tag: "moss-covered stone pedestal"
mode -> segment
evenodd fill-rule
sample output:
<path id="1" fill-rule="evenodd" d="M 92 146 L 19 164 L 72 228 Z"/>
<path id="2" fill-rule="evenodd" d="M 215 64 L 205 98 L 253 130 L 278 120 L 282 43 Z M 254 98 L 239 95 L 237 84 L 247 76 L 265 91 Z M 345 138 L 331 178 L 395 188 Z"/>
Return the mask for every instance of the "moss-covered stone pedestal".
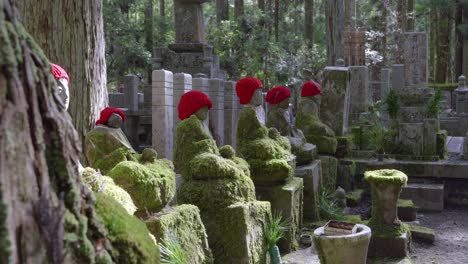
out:
<path id="1" fill-rule="evenodd" d="M 318 196 L 319 188 L 322 182 L 321 175 L 322 175 L 321 170 L 322 172 L 321 161 L 317 160 L 308 165 L 300 166 L 295 169 L 295 177 L 302 178 L 304 186 L 303 196 L 303 215 L 305 220 L 312 222 L 319 221 L 319 210 L 318 212 L 319 204 L 319 198 Z"/>
<path id="2" fill-rule="evenodd" d="M 321 159 L 322 173 L 322 186 L 330 190 L 335 190 L 336 188 L 337 173 L 338 165 L 338 161 L 335 157 L 329 156 L 319 156 L 320 161 Z"/>
<path id="3" fill-rule="evenodd" d="M 257 200 L 269 201 L 271 204 L 272 211 L 280 213 L 284 219 L 288 220 L 289 224 L 289 228 L 285 233 L 285 237 L 279 241 L 277 245 L 283 253 L 286 253 L 298 249 L 298 242 L 300 234 L 300 229 L 302 224 L 303 208 L 303 179 L 295 177 L 290 181 L 284 185 L 266 186 L 256 186 Z"/>
<path id="4" fill-rule="evenodd" d="M 408 178 L 402 171 L 384 169 L 384 170 L 369 171 L 365 172 L 364 178 L 371 186 L 372 208 L 372 215 L 369 221 L 369 226 L 372 230 L 372 236 L 369 248 L 369 256 L 376 257 L 385 257 L 402 258 L 408 255 L 410 243 L 410 232 L 407 225 L 401 222 L 397 216 L 397 201 L 401 191 L 402 186 L 406 185 Z"/>
<path id="5" fill-rule="evenodd" d="M 327 235 L 324 231 L 324 227 L 320 227 L 315 230 L 313 235 L 314 245 L 318 253 L 320 259 L 320 263 L 325 264 L 336 264 L 340 263 L 353 264 L 365 264 L 367 257 L 369 243 L 371 235 L 371 229 L 364 225 L 358 224 L 357 232 L 353 234 L 341 235 Z"/>
<path id="6" fill-rule="evenodd" d="M 158 242 L 174 240 L 178 242 L 186 257 L 188 263 L 193 263 L 208 264 L 213 263 L 213 256 L 208 244 L 206 231 L 201 219 L 199 209 L 193 205 L 182 205 L 171 208 L 167 208 L 155 215 L 145 221 L 146 225 L 151 233 L 156 237 Z"/>

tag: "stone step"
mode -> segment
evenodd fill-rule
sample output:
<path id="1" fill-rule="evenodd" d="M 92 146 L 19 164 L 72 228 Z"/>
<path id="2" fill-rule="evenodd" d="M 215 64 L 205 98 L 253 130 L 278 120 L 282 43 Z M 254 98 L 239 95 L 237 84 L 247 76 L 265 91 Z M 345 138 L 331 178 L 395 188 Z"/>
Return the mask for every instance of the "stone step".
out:
<path id="1" fill-rule="evenodd" d="M 432 244 L 435 240 L 436 235 L 434 230 L 433 229 L 414 224 L 410 224 L 409 226 L 411 233 L 412 238 L 418 241 L 419 241 Z"/>
<path id="2" fill-rule="evenodd" d="M 412 200 L 398 199 L 397 207 L 398 211 L 398 217 L 400 220 L 408 222 L 416 220 L 416 216 L 418 208 L 419 207 L 415 206 Z"/>
<path id="3" fill-rule="evenodd" d="M 356 190 L 347 193 L 346 196 L 347 206 L 350 207 L 356 207 L 359 202 L 361 201 L 364 191 L 365 190 L 360 189 L 356 189 Z"/>
<path id="4" fill-rule="evenodd" d="M 444 208 L 444 184 L 433 184 L 415 183 L 411 183 L 405 187 L 404 186 L 399 198 L 406 199 L 411 199 L 416 206 L 423 210 L 427 210 L 442 211 Z"/>

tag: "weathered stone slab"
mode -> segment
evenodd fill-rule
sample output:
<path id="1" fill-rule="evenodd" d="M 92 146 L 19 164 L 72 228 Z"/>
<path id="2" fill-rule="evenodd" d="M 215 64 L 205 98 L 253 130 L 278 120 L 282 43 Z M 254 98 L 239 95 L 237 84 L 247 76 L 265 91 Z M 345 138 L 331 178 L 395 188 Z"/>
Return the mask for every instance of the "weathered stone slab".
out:
<path id="1" fill-rule="evenodd" d="M 341 186 L 346 192 L 353 190 L 355 183 L 355 178 L 356 166 L 354 162 L 353 161 L 343 160 L 339 160 L 337 167 L 337 177 L 336 184 L 337 186 Z"/>
<path id="2" fill-rule="evenodd" d="M 220 79 L 210 79 L 208 82 L 209 87 L 209 91 L 208 95 L 212 102 L 213 106 L 209 113 L 210 125 L 210 129 L 212 130 L 213 136 L 217 142 L 219 146 L 224 145 L 224 81 Z"/>
<path id="3" fill-rule="evenodd" d="M 372 233 L 370 244 L 369 243 L 368 256 L 371 257 L 380 257 L 397 258 L 401 258 L 405 257 L 409 254 L 410 240 L 407 233 L 403 233 L 400 237 L 395 238 L 378 236 Z"/>
<path id="4" fill-rule="evenodd" d="M 409 154 L 418 156 L 422 154 L 423 150 L 423 142 L 424 128 L 423 123 L 399 123 L 399 141 L 407 150 L 413 152 Z"/>
<path id="5" fill-rule="evenodd" d="M 284 185 L 270 186 L 256 186 L 256 191 L 257 199 L 263 201 L 270 201 L 272 212 L 282 213 L 283 219 L 287 219 L 290 221 L 290 225 L 283 239 L 278 242 L 278 246 L 282 252 L 286 253 L 287 252 L 298 249 L 298 242 L 302 223 L 303 207 L 302 200 L 303 202 L 303 179 L 295 177 L 290 181 Z"/>
<path id="6" fill-rule="evenodd" d="M 397 207 L 398 213 L 398 217 L 400 220 L 408 222 L 417 220 L 416 219 L 417 209 L 418 209 L 411 200 L 399 199 L 398 198 Z"/>
<path id="7" fill-rule="evenodd" d="M 398 92 L 399 91 L 405 88 L 404 69 L 404 65 L 400 64 L 394 64 L 396 65 L 392 65 L 391 76 L 391 83 L 392 89 L 393 89 Z"/>
<path id="8" fill-rule="evenodd" d="M 350 99 L 349 116 L 351 124 L 355 124 L 359 119 L 359 114 L 367 111 L 368 106 L 372 103 L 372 92 L 369 85 L 369 71 L 367 66 L 349 66 L 349 70 L 350 82 L 349 80 Z"/>
<path id="9" fill-rule="evenodd" d="M 424 126 L 423 151 L 424 149 L 423 154 L 426 155 L 437 155 L 437 134 L 440 129 L 440 125 L 439 120 L 435 119 L 425 119 L 424 122 Z"/>
<path id="10" fill-rule="evenodd" d="M 320 161 L 321 159 L 322 173 L 322 186 L 323 186 L 328 189 L 334 191 L 336 188 L 337 171 L 338 165 L 338 160 L 335 158 L 331 156 L 319 156 Z"/>
<path id="11" fill-rule="evenodd" d="M 152 142 L 153 146 L 158 153 L 159 157 L 163 158 L 172 159 L 173 155 L 173 112 L 173 76 L 172 72 L 161 70 L 154 70 L 152 76 Z"/>
<path id="12" fill-rule="evenodd" d="M 303 179 L 304 189 L 303 193 L 304 197 L 303 202 L 303 211 L 304 219 L 307 219 L 309 221 L 319 221 L 319 213 L 318 209 L 319 205 L 318 197 L 319 187 L 321 184 L 321 160 L 316 160 L 308 165 L 296 167 L 295 173 L 295 177 L 301 178 Z"/>
<path id="13" fill-rule="evenodd" d="M 320 109 L 320 120 L 332 128 L 337 136 L 343 136 L 346 132 L 348 128 L 348 118 L 350 106 L 349 77 L 349 72 L 347 67 L 326 67 L 323 74 L 324 78 L 323 87 Z"/>
<path id="14" fill-rule="evenodd" d="M 411 199 L 415 205 L 424 210 L 429 210 L 442 211 L 444 208 L 444 184 L 426 184 L 412 183 L 403 188 L 400 197 L 403 199 Z"/>
<path id="15" fill-rule="evenodd" d="M 412 239 L 423 242 L 431 244 L 433 244 L 436 238 L 436 235 L 434 230 L 429 228 L 414 224 L 409 224 L 410 232 L 411 230 L 411 235 Z"/>
<path id="16" fill-rule="evenodd" d="M 408 32 L 403 34 L 403 57 L 402 57 L 404 66 L 405 86 L 407 88 L 412 88 L 427 87 L 428 83 L 429 64 L 428 62 L 429 54 L 427 34 L 424 32 Z"/>
<path id="17" fill-rule="evenodd" d="M 135 75 L 131 74 L 124 76 L 124 102 L 125 108 L 126 108 L 131 111 L 138 111 L 138 90 L 139 78 Z"/>
<path id="18" fill-rule="evenodd" d="M 174 132 L 174 136 L 175 134 L 176 128 L 178 124 L 180 121 L 178 117 L 178 105 L 183 94 L 191 90 L 192 88 L 192 76 L 189 74 L 181 73 L 177 73 L 173 75 L 173 98 L 174 114 L 173 112 L 174 119 L 173 117 L 174 125 L 173 124 Z"/>
<path id="19" fill-rule="evenodd" d="M 201 219 L 199 209 L 193 205 L 181 205 L 171 208 L 167 208 L 149 219 L 145 223 L 149 230 L 156 238 L 158 242 L 165 241 L 170 241 L 170 239 L 174 239 L 178 242 L 186 256 L 188 263 L 213 263 L 213 256 L 208 244 L 206 231 Z"/>
<path id="20" fill-rule="evenodd" d="M 235 100 L 237 97 L 234 93 L 236 83 L 231 81 L 226 81 L 228 82 L 224 82 L 224 145 L 234 145 L 235 139 L 235 132 L 236 128 L 235 113 L 236 109 Z"/>
<path id="21" fill-rule="evenodd" d="M 124 94 L 119 92 L 108 93 L 109 101 L 109 106 L 119 108 L 124 108 L 125 105 L 124 100 Z"/>

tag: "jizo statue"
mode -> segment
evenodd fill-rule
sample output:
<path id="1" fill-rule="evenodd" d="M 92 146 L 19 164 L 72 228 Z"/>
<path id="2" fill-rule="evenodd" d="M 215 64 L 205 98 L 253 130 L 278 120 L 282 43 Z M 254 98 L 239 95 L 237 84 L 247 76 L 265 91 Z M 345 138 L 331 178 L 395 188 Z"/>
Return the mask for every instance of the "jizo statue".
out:
<path id="1" fill-rule="evenodd" d="M 52 68 L 51 71 L 54 77 L 57 82 L 56 95 L 59 99 L 59 103 L 62 103 L 62 106 L 66 112 L 68 109 L 70 101 L 69 84 L 69 77 L 67 73 L 63 68 L 58 65 L 54 64 L 50 64 Z"/>

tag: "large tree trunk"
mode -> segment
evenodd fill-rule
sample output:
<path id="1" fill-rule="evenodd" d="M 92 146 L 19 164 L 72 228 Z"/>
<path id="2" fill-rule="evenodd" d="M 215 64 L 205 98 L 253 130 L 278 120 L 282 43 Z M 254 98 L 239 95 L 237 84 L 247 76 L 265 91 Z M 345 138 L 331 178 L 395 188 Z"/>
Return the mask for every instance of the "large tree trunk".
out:
<path id="1" fill-rule="evenodd" d="M 222 21 L 229 20 L 229 4 L 228 0 L 216 0 L 216 11 L 217 23 L 220 24 L 221 22 Z"/>
<path id="2" fill-rule="evenodd" d="M 455 77 L 457 78 L 461 75 L 463 74 L 463 35 L 462 31 L 463 23 L 463 7 L 461 1 L 462 0 L 458 0 L 455 12 L 455 32 L 456 36 L 455 41 Z"/>
<path id="3" fill-rule="evenodd" d="M 280 1 L 278 0 L 274 0 L 274 29 L 275 41 L 278 42 L 279 40 L 279 16 L 280 9 L 279 4 L 280 6 Z"/>
<path id="4" fill-rule="evenodd" d="M 28 35 L 17 17 L 19 13 L 13 7 L 13 0 L 0 0 L 0 191 L 0 263 L 94 263 L 96 254 L 103 254 L 110 246 L 97 224 L 89 192 L 79 181 L 78 170 L 80 145 L 78 138 L 71 122 L 70 116 L 59 107 L 58 103 L 60 99 L 54 91 L 56 84 L 51 75 L 49 62 L 32 38 Z M 77 224 L 70 229 L 64 228 L 72 219 Z M 36 15 L 41 8 L 37 7 L 28 10 Z M 53 24 L 43 24 L 47 30 Z"/>
<path id="5" fill-rule="evenodd" d="M 152 52 L 154 44 L 153 37 L 153 32 L 154 28 L 153 21 L 153 1 L 155 0 L 147 0 L 145 6 L 144 17 L 145 39 L 145 44 L 147 51 Z M 151 84 L 152 66 L 150 63 L 147 67 L 147 84 Z"/>
<path id="6" fill-rule="evenodd" d="M 70 77 L 70 113 L 80 138 L 83 139 L 85 135 L 93 126 L 101 111 L 107 104 L 105 49 L 102 12 L 102 0 L 15 0 L 23 16 L 23 22 L 28 32 L 32 35 L 51 62 L 64 66 Z"/>
<path id="7" fill-rule="evenodd" d="M 314 0 L 305 0 L 304 4 L 305 16 L 305 38 L 309 47 L 312 48 L 314 43 Z"/>
<path id="8" fill-rule="evenodd" d="M 436 47 L 437 59 L 436 64 L 435 83 L 445 83 L 447 80 L 447 69 L 450 59 L 450 38 L 451 34 L 450 29 L 450 22 L 451 12 L 449 7 L 438 7 L 437 12 L 437 16 L 438 18 L 436 22 L 438 28 L 437 30 L 438 34 L 436 43 Z"/>
<path id="9" fill-rule="evenodd" d="M 409 32 L 414 32 L 415 30 L 415 0 L 407 0 L 407 4 L 406 19 L 406 31 Z"/>
<path id="10" fill-rule="evenodd" d="M 242 16 L 244 12 L 244 0 L 235 0 L 234 3 L 234 16 L 237 20 L 240 16 Z"/>

